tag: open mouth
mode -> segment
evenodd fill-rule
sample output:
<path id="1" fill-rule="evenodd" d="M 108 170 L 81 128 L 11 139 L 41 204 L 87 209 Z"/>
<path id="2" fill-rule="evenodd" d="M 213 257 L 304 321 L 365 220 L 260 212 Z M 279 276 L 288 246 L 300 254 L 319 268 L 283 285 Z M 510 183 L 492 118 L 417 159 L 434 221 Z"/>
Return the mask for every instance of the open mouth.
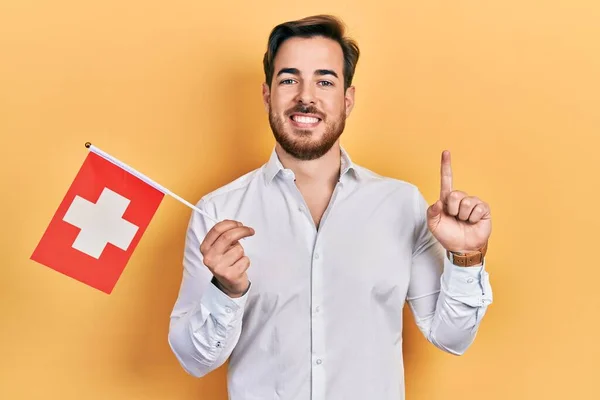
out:
<path id="1" fill-rule="evenodd" d="M 293 125 L 297 127 L 306 129 L 307 128 L 313 128 L 317 126 L 322 120 L 316 116 L 312 115 L 302 114 L 294 114 L 290 116 L 290 120 L 291 120 Z"/>

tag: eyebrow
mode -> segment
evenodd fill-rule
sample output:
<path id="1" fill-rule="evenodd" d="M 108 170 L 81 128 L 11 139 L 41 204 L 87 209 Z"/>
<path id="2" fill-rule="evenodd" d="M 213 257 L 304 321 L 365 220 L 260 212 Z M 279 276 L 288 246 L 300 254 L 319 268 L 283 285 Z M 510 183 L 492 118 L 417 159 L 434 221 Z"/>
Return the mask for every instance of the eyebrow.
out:
<path id="1" fill-rule="evenodd" d="M 289 74 L 298 76 L 300 75 L 300 71 L 296 68 L 283 68 L 278 71 L 278 72 L 276 76 L 279 76 L 283 74 Z M 331 75 L 337 78 L 339 78 L 337 73 L 335 71 L 328 69 L 319 69 L 315 71 L 315 75 L 322 76 L 327 75 Z"/>
<path id="2" fill-rule="evenodd" d="M 319 69 L 315 71 L 315 74 L 318 75 L 322 76 L 325 75 L 332 75 L 337 78 L 338 78 L 338 76 L 336 72 L 332 70 L 328 69 Z"/>

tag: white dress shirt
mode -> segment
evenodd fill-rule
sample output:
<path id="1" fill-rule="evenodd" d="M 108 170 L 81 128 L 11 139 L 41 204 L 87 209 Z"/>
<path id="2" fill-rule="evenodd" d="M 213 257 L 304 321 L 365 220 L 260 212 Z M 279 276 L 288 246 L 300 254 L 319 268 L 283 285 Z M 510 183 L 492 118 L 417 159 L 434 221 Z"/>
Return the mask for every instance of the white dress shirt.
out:
<path id="1" fill-rule="evenodd" d="M 229 398 L 235 400 L 404 400 L 404 373 L 402 347 L 402 310 L 407 300 L 419 329 L 431 343 L 444 351 L 460 355 L 471 345 L 488 306 L 492 301 L 492 292 L 485 266 L 459 267 L 452 264 L 428 229 L 426 221 L 427 204 L 417 187 L 404 181 L 381 176 L 353 163 L 343 148 L 340 178 L 318 230 L 295 182 L 293 171 L 283 168 L 274 150 L 267 164 L 204 196 L 197 205 L 219 220 L 234 219 L 255 229 L 255 235 L 243 240 L 242 244 L 251 263 L 248 273 L 250 288 L 242 298 L 230 299 L 211 282 L 212 274 L 203 263 L 199 247 L 205 235 L 214 224 L 198 213 L 193 213 L 187 232 L 180 292 L 172 313 L 168 341 L 184 370 L 197 377 L 204 376 L 229 360 L 227 379 Z"/>

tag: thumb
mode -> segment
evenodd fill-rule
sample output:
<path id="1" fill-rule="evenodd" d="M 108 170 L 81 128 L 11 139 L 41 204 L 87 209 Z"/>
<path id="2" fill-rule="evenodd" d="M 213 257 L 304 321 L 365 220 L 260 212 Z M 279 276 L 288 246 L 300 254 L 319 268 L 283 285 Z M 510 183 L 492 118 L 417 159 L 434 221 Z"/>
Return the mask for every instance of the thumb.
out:
<path id="1" fill-rule="evenodd" d="M 427 213 L 428 219 L 438 219 L 441 214 L 443 210 L 443 204 L 441 200 L 437 200 L 436 202 L 427 209 Z"/>

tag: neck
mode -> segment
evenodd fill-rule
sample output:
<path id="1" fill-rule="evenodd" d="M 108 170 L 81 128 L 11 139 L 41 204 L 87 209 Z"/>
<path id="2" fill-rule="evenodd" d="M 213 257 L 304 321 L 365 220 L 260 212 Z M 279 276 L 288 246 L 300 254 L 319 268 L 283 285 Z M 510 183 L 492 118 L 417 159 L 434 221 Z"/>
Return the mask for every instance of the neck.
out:
<path id="1" fill-rule="evenodd" d="M 339 143 L 337 141 L 328 152 L 318 159 L 310 160 L 300 160 L 292 156 L 288 153 L 278 144 L 276 144 L 276 152 L 284 168 L 292 170 L 295 176 L 297 184 L 302 186 L 309 185 L 326 185 L 334 187 L 339 178 L 341 162 L 341 151 Z"/>

